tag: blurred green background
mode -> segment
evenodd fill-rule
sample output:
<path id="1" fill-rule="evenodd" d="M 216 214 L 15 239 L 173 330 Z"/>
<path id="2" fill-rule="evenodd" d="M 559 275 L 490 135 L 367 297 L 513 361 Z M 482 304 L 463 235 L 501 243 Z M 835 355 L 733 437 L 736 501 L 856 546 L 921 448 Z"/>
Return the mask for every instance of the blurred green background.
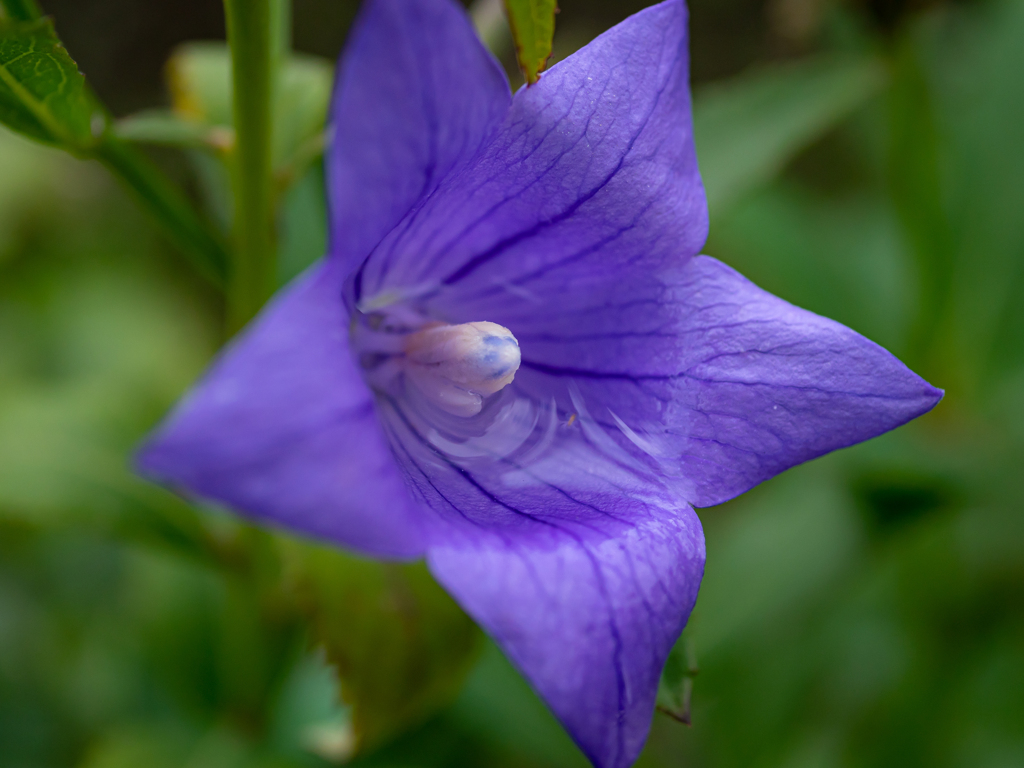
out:
<path id="1" fill-rule="evenodd" d="M 722 507 L 702 510 L 708 553 L 706 578 L 686 636 L 700 668 L 693 685 L 691 728 L 659 713 L 641 766 L 773 767 L 862 766 L 1012 768 L 1024 759 L 1024 1 L 691 0 L 698 150 L 712 208 L 710 252 L 785 299 L 838 320 L 884 345 L 948 394 L 933 413 L 890 435 L 799 467 Z M 225 511 L 195 509 L 130 475 L 130 450 L 204 367 L 222 341 L 223 309 L 218 298 L 103 169 L 0 131 L 0 768 L 164 768 L 323 767 L 346 760 L 353 766 L 584 766 L 586 762 L 522 680 L 417 566 L 383 566 L 247 528 Z M 182 41 L 223 36 L 222 7 L 214 0 L 47 0 L 44 7 L 92 85 L 117 115 L 170 104 L 163 64 Z M 314 165 L 283 198 L 281 280 L 296 274 L 323 249 L 322 172 Z M 351 0 L 295 0 L 294 47 L 319 57 L 335 57 L 356 8 Z M 609 0 L 562 0 L 555 56 L 564 56 L 644 4 Z M 156 147 L 153 157 L 217 213 L 224 187 L 209 153 Z"/>

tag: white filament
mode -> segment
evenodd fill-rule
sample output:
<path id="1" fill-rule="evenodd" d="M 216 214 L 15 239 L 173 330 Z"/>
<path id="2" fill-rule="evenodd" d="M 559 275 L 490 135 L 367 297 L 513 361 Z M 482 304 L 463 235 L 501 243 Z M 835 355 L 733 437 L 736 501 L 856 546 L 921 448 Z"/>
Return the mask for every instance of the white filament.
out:
<path id="1" fill-rule="evenodd" d="M 496 393 L 512 382 L 521 362 L 518 342 L 508 329 L 491 322 L 473 322 L 456 325 L 435 324 L 410 334 L 404 338 L 405 370 L 407 377 L 430 402 L 449 413 L 467 417 L 476 415 L 482 410 L 484 398 Z"/>

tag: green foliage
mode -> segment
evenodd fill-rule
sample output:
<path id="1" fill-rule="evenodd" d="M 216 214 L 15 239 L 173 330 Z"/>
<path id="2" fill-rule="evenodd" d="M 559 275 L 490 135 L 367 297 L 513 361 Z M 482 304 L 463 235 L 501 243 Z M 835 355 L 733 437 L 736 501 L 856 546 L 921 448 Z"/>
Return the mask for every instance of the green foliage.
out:
<path id="1" fill-rule="evenodd" d="M 160 170 L 134 147 L 107 132 L 95 149 L 95 156 L 135 193 L 140 204 L 151 212 L 156 220 L 164 224 L 168 235 L 178 245 L 200 274 L 219 287 L 225 286 L 227 274 L 227 252 L 221 237 L 211 229 L 207 223 L 196 215 L 191 203 L 178 188 L 170 184 Z"/>
<path id="2" fill-rule="evenodd" d="M 169 286 L 152 235 L 105 186 L 101 174 L 1 133 L 0 158 L 20 158 L 0 180 L 0 204 L 18 195 L 52 202 L 57 188 L 78 168 L 77 184 L 99 190 L 96 203 L 79 210 L 54 207 L 49 215 L 71 222 L 70 228 L 48 226 L 33 263 L 18 259 L 18 238 L 0 285 L 0 334 L 7 352 L 0 362 L 0 543 L 0 608 L 20 553 L 58 545 L 72 553 L 60 578 L 75 582 L 75 568 L 108 559 L 112 570 L 93 600 L 74 607 L 110 631 L 144 645 L 144 655 L 117 672 L 91 671 L 119 697 L 93 727 L 96 738 L 87 742 L 66 724 L 68 749 L 85 750 L 87 765 L 114 766 L 156 752 L 171 762 L 211 750 L 212 759 L 249 765 L 281 759 L 280 765 L 319 765 L 314 755 L 332 756 L 350 732 L 349 751 L 369 746 L 430 716 L 454 698 L 477 653 L 479 631 L 420 566 L 386 565 L 256 532 L 224 514 L 203 513 L 133 475 L 126 459 L 139 438 L 211 357 L 219 338 L 214 314 L 183 285 Z M 148 666 L 169 713 L 149 713 L 144 690 L 121 690 Z M 305 651 L 324 647 L 340 674 L 340 695 L 334 672 Z M 131 727 L 122 714 L 140 708 L 145 728 Z M 73 637 L 61 653 L 87 653 Z M 98 639 L 105 654 L 128 653 Z M 5 705 L 6 682 L 0 683 L 0 715 Z M 137 249 L 146 248 L 150 259 L 137 260 Z M 0 730 L 0 744 L 14 739 Z"/>
<path id="3" fill-rule="evenodd" d="M 557 0 L 505 0 L 505 6 L 516 49 L 518 63 L 528 84 L 535 83 L 546 66 L 551 53 L 555 27 L 555 16 L 557 12 Z"/>
<path id="4" fill-rule="evenodd" d="M 219 42 L 196 42 L 183 45 L 174 52 L 167 64 L 167 76 L 175 113 L 182 118 L 207 126 L 232 127 L 231 55 L 227 44 Z"/>
<path id="5" fill-rule="evenodd" d="M 31 22 L 0 20 L 0 122 L 35 139 L 60 146 L 74 152 L 83 152 L 92 148 L 105 128 L 106 117 L 87 90 L 84 78 L 56 35 L 49 18 Z"/>
<path id="6" fill-rule="evenodd" d="M 924 74 L 923 98 L 933 112 L 917 119 L 934 121 L 934 136 L 923 136 L 937 154 L 940 200 L 921 199 L 930 216 L 946 216 L 951 248 L 947 260 L 934 263 L 933 269 L 950 269 L 952 277 L 923 278 L 950 285 L 933 354 L 946 376 L 981 404 L 1019 370 L 1024 351 L 1020 298 L 1024 285 L 1021 253 L 1024 246 L 1024 218 L 1014 213 L 1014 201 L 1024 196 L 1024 144 L 1018 140 L 1016 127 L 1024 123 L 1024 94 L 1015 75 L 1024 65 L 1024 7 L 1019 2 L 995 2 L 973 14 L 959 13 L 918 26 L 911 40 L 916 52 L 906 57 Z M 1013 407 L 1007 400 L 989 401 L 993 414 Z M 905 199 L 899 206 L 905 213 L 910 208 Z M 924 184 L 920 180 L 904 182 L 906 186 Z M 908 232 L 919 243 L 922 236 Z"/>
<path id="7" fill-rule="evenodd" d="M 0 20 L 8 19 L 16 21 L 34 21 L 40 18 L 42 14 L 34 0 L 0 0 Z"/>
<path id="8" fill-rule="evenodd" d="M 230 183 L 232 170 L 238 163 L 232 102 L 233 98 L 231 53 L 226 45 L 218 43 L 192 43 L 179 47 L 166 67 L 174 111 L 170 113 L 144 113 L 118 123 L 117 134 L 128 140 L 193 148 L 192 160 L 211 206 L 227 229 L 236 207 Z M 272 130 L 271 160 L 273 171 L 273 205 L 279 210 L 285 228 L 276 259 L 275 276 L 293 277 L 312 260 L 296 257 L 296 239 L 305 239 L 304 246 L 325 243 L 323 218 L 316 219 L 323 206 L 308 196 L 309 183 L 292 194 L 291 188 L 308 177 L 319 179 L 315 166 L 325 148 L 323 136 L 334 70 L 330 62 L 311 56 L 291 54 L 277 73 L 271 114 Z M 296 196 L 309 202 L 313 221 L 289 203 Z M 296 219 L 306 219 L 296 228 Z"/>
<path id="9" fill-rule="evenodd" d="M 456 696 L 474 659 L 479 639 L 479 630 L 446 593 L 432 580 L 424 565 L 385 564 L 349 557 L 329 548 L 302 547 L 291 550 L 289 561 L 298 598 L 309 618 L 315 642 L 322 645 L 340 675 L 343 698 L 352 706 L 355 731 L 359 747 L 373 746 L 420 722 Z"/>
<path id="10" fill-rule="evenodd" d="M 333 84 L 334 67 L 330 61 L 311 56 L 293 55 L 282 69 L 274 109 L 274 148 L 275 168 L 281 182 L 296 180 L 314 160 L 320 156 L 324 147 L 323 133 Z"/>
<path id="11" fill-rule="evenodd" d="M 666 714 L 684 724 L 690 725 L 692 720 L 691 706 L 695 676 L 699 672 L 694 644 L 689 632 L 685 631 L 670 652 L 660 679 L 657 697 L 657 710 Z"/>
<path id="12" fill-rule="evenodd" d="M 277 283 L 281 286 L 285 285 L 325 254 L 327 245 L 327 203 L 325 194 L 324 173 L 322 165 L 314 164 L 303 175 L 285 194 L 281 209 Z"/>
<path id="13" fill-rule="evenodd" d="M 830 55 L 754 73 L 700 90 L 695 95 L 694 128 L 700 163 L 710 209 L 715 216 L 745 193 L 776 175 L 795 154 L 836 126 L 882 87 L 885 81 L 884 63 L 874 57 L 845 55 L 838 57 Z"/>
<path id="14" fill-rule="evenodd" d="M 227 129 L 218 131 L 216 126 L 212 126 L 196 121 L 184 119 L 171 110 L 154 110 L 140 112 L 118 121 L 114 126 L 117 136 L 123 140 L 136 143 L 161 145 L 170 147 L 203 148 L 221 150 L 228 149 L 233 141 L 233 134 Z"/>
<path id="15" fill-rule="evenodd" d="M 944 305 L 949 299 L 954 243 L 943 197 L 938 130 L 935 113 L 917 48 L 910 40 L 904 40 L 897 52 L 893 79 L 889 93 L 890 145 L 888 149 L 889 182 L 896 210 L 915 254 L 921 279 L 919 312 L 911 346 L 919 360 L 928 355 L 930 346 L 941 331 Z"/>
<path id="16" fill-rule="evenodd" d="M 722 509 L 701 512 L 709 549 L 705 579 L 689 633 L 701 657 L 701 672 L 693 697 L 693 729 L 680 730 L 663 717 L 646 756 L 651 765 L 813 765 L 990 766 L 1018 762 L 1024 753 L 1020 719 L 1024 714 L 1024 647 L 1021 643 L 1024 533 L 1020 511 L 1024 489 L 1013 467 L 1024 451 L 1021 410 L 986 401 L 999 379 L 978 362 L 987 355 L 991 371 L 1024 371 L 1024 347 L 979 345 L 997 322 L 1005 330 L 1024 318 L 991 307 L 1024 289 L 1019 279 L 1024 230 L 1003 201 L 1017 190 L 1024 149 L 1009 136 L 1023 106 L 1011 64 L 1019 63 L 1024 17 L 1018 4 L 1006 2 L 925 17 L 894 41 L 887 88 L 798 154 L 782 177 L 762 182 L 713 212 L 709 251 L 786 298 L 845 322 L 887 345 L 948 390 L 936 412 L 896 433 L 793 470 Z M 1003 379 L 1019 398 L 1021 378 Z M 939 285 L 942 302 L 930 297 Z"/>
<path id="17" fill-rule="evenodd" d="M 800 467 L 721 508 L 701 511 L 708 549 L 707 570 L 694 617 L 665 668 L 654 729 L 643 768 L 823 765 L 982 768 L 1024 763 L 1024 488 L 1018 471 L 1024 456 L 1024 145 L 1018 136 L 1024 120 L 1024 6 L 1011 0 L 985 0 L 912 19 L 892 40 L 857 45 L 879 57 L 823 54 L 697 90 L 697 149 L 711 199 L 711 238 L 706 249 L 782 297 L 844 322 L 893 350 L 949 392 L 934 414 L 887 437 Z M 219 301 L 170 258 L 161 240 L 96 167 L 4 132 L 0 134 L 0 767 L 321 768 L 346 758 L 354 768 L 579 768 L 587 763 L 520 676 L 417 565 L 381 565 L 248 527 L 227 512 L 195 506 L 135 477 L 129 467 L 134 446 L 208 362 L 221 341 Z M 138 115 L 115 126 L 123 140 L 184 147 L 221 222 L 232 215 L 225 170 L 232 144 L 230 81 L 225 49 L 187 47 L 175 62 L 174 112 Z M 281 203 L 280 283 L 323 253 L 325 217 L 322 170 L 314 164 L 330 80 L 326 62 L 295 67 L 275 109 L 284 110 L 274 164 Z"/>
<path id="18" fill-rule="evenodd" d="M 99 159 L 139 195 L 140 202 L 165 226 L 170 236 L 206 277 L 215 283 L 223 282 L 226 262 L 224 246 L 197 215 L 184 195 L 166 179 L 154 165 L 110 134 L 107 115 L 87 86 L 84 78 L 56 35 L 50 18 L 24 22 L 15 19 L 37 16 L 38 12 L 31 3 L 11 4 L 8 17 L 0 19 L 0 122 L 34 139 L 54 145 L 75 155 Z"/>
<path id="19" fill-rule="evenodd" d="M 228 153 L 233 147 L 231 60 L 229 48 L 221 43 L 188 43 L 178 48 L 168 63 L 168 83 L 173 103 L 173 113 L 143 113 L 119 124 L 118 134 L 138 141 L 169 144 L 196 145 L 198 139 L 208 146 Z M 333 65 L 328 61 L 312 56 L 292 54 L 280 72 L 273 114 L 274 128 L 274 165 L 279 175 L 290 174 L 287 180 L 294 180 L 323 149 L 322 135 L 333 82 Z"/>

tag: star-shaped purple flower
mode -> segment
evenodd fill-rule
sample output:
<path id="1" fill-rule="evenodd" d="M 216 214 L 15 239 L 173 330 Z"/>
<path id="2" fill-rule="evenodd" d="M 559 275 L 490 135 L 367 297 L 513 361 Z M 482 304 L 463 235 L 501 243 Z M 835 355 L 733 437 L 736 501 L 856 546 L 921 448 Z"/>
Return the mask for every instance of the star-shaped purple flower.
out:
<path id="1" fill-rule="evenodd" d="M 942 395 L 883 349 L 850 330 L 769 295 L 720 262 L 699 255 L 709 221 L 692 138 L 685 4 L 671 0 L 634 15 L 512 97 L 506 80 L 453 0 L 367 0 L 340 66 L 332 114 L 333 139 L 328 159 L 332 246 L 328 257 L 278 297 L 225 353 L 144 449 L 140 464 L 147 474 L 263 519 L 382 557 L 426 558 L 434 575 L 501 645 L 598 767 L 619 768 L 634 762 L 648 733 L 661 669 L 694 604 L 704 565 L 703 531 L 692 508 L 719 504 L 795 464 L 883 433 L 931 409 Z"/>

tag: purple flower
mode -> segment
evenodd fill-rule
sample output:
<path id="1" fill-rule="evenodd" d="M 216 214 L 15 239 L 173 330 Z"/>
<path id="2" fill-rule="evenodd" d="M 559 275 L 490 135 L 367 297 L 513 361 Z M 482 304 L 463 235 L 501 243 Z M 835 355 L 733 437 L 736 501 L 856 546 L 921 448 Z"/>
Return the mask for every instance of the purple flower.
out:
<path id="1" fill-rule="evenodd" d="M 434 575 L 501 645 L 597 766 L 615 768 L 633 763 L 647 737 L 661 668 L 695 602 L 704 564 L 704 536 L 693 508 L 719 504 L 793 465 L 883 433 L 931 409 L 942 395 L 880 347 L 850 330 L 769 295 L 717 260 L 697 255 L 707 236 L 707 210 L 692 139 L 685 4 L 669 0 L 625 21 L 512 97 L 506 79 L 452 0 L 368 0 L 341 63 L 332 114 L 333 141 L 328 160 L 332 247 L 327 258 L 280 295 L 225 353 L 144 449 L 140 464 L 147 474 L 268 521 L 383 557 L 426 558 Z"/>

